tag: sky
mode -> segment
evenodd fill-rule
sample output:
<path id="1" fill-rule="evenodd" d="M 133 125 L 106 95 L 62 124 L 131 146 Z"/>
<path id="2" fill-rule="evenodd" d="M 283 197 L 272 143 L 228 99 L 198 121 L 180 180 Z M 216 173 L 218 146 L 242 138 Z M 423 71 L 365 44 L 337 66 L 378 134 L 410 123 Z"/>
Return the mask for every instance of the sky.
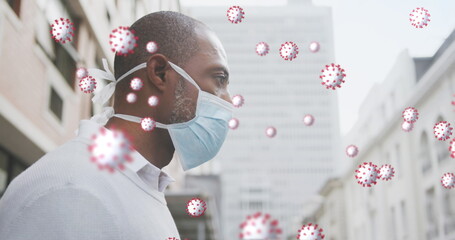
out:
<path id="1" fill-rule="evenodd" d="M 332 7 L 334 36 L 335 58 L 336 63 L 341 65 L 345 70 L 346 76 L 344 85 L 336 90 L 338 94 L 340 125 L 341 134 L 345 135 L 357 121 L 360 106 L 372 86 L 376 83 L 381 84 L 394 64 L 399 53 L 407 48 L 412 57 L 431 57 L 443 42 L 455 28 L 455 1 L 451 0 L 323 0 L 313 0 L 313 4 L 317 6 L 327 6 Z M 204 5 L 229 6 L 233 5 L 246 6 L 263 6 L 286 5 L 288 0 L 181 0 L 183 8 Z M 431 15 L 428 27 L 421 29 L 414 28 L 409 21 L 409 14 L 415 7 L 425 7 Z M 368 50 L 366 55 L 364 49 Z"/>

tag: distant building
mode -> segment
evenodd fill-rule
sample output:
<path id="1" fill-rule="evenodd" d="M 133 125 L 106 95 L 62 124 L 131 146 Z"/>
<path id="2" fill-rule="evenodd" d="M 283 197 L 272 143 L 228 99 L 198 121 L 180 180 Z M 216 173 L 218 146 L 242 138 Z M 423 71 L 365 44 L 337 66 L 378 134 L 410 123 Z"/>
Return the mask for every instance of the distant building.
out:
<path id="1" fill-rule="evenodd" d="M 385 239 L 400 240 L 455 240 L 455 189 L 444 189 L 440 182 L 442 175 L 448 172 L 455 173 L 455 160 L 449 156 L 449 141 L 439 141 L 434 138 L 433 127 L 439 121 L 447 121 L 453 125 L 455 107 L 450 103 L 454 100 L 455 86 L 455 31 L 453 31 L 432 58 L 411 58 L 406 50 L 399 55 L 394 66 L 383 83 L 375 85 L 360 109 L 360 118 L 343 141 L 343 145 L 356 144 L 359 148 L 359 155 L 353 159 L 347 158 L 338 160 L 350 162 L 345 169 L 345 174 L 340 178 L 328 181 L 320 193 L 325 199 L 318 209 L 308 216 L 323 227 L 328 240 L 381 240 Z M 371 188 L 363 187 L 356 182 L 354 170 L 363 162 L 371 162 L 377 165 L 390 164 L 395 168 L 395 177 L 390 181 L 380 181 Z M 409 106 L 419 109 L 419 117 L 412 131 L 408 133 L 401 130 L 402 111 Z"/>
<path id="2" fill-rule="evenodd" d="M 221 203 L 223 239 L 230 240 L 238 237 L 240 230 L 239 225 L 249 216 L 258 211 L 271 214 L 272 218 L 278 219 L 284 237 L 296 235 L 304 209 L 302 203 L 320 188 L 325 179 L 334 174 L 336 169 L 335 152 L 339 151 L 339 129 L 337 99 L 337 92 L 321 85 L 319 74 L 326 64 L 334 63 L 333 46 L 332 13 L 330 8 L 313 6 L 310 0 L 293 1 L 287 6 L 242 6 L 246 16 L 241 23 L 235 24 L 229 22 L 226 15 L 230 5 L 223 7 L 194 7 L 187 10 L 188 14 L 204 22 L 216 32 L 226 50 L 230 72 L 230 95 L 242 94 L 245 100 L 245 105 L 236 110 L 234 115 L 240 122 L 238 129 L 230 131 L 226 142 L 219 154 L 211 163 L 206 163 L 215 171 L 221 173 L 222 197 Z M 297 44 L 299 52 L 295 60 L 285 61 L 279 54 L 280 45 L 290 40 Z M 270 54 L 260 57 L 256 52 L 256 44 L 263 41 L 270 45 Z M 304 125 L 302 119 L 307 112 L 315 117 L 315 124 L 310 127 Z M 278 130 L 275 138 L 266 138 L 265 131 L 268 126 L 273 126 Z M 322 47 L 316 54 L 309 51 L 309 43 L 317 40 Z"/>

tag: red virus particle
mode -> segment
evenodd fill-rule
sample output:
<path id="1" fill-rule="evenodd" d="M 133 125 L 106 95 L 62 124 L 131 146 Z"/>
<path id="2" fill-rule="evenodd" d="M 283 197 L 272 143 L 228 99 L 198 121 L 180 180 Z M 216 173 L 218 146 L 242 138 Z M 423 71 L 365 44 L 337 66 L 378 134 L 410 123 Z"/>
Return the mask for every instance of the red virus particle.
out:
<path id="1" fill-rule="evenodd" d="M 303 123 L 307 126 L 312 126 L 314 122 L 314 118 L 313 115 L 309 114 L 306 114 L 303 118 Z"/>
<path id="2" fill-rule="evenodd" d="M 278 220 L 271 218 L 270 214 L 262 214 L 260 211 L 251 216 L 247 216 L 246 220 L 240 224 L 241 231 L 238 237 L 243 240 L 259 240 L 257 239 L 266 240 L 272 240 L 279 239 L 279 236 L 282 232 L 281 228 L 277 225 L 279 224 Z"/>
<path id="3" fill-rule="evenodd" d="M 265 42 L 259 42 L 256 46 L 256 53 L 261 56 L 264 56 L 268 54 L 270 49 L 268 44 Z"/>
<path id="4" fill-rule="evenodd" d="M 409 14 L 411 25 L 415 27 L 416 28 L 422 28 L 428 26 L 428 22 L 430 22 L 430 16 L 431 16 L 428 12 L 428 10 L 422 7 L 420 9 L 419 7 L 414 9 L 413 9 L 411 13 Z"/>
<path id="5" fill-rule="evenodd" d="M 318 226 L 317 224 L 313 225 L 312 223 L 308 223 L 308 224 L 302 226 L 301 229 L 298 230 L 297 239 L 302 240 L 321 240 L 325 238 L 325 236 L 323 233 L 322 235 L 323 229 Z"/>
<path id="6" fill-rule="evenodd" d="M 276 136 L 277 132 L 276 128 L 271 126 L 272 127 L 267 127 L 265 131 L 267 137 L 272 138 Z"/>
<path id="7" fill-rule="evenodd" d="M 234 130 L 238 128 L 239 124 L 239 120 L 237 118 L 233 118 L 229 120 L 228 125 L 230 129 Z"/>
<path id="8" fill-rule="evenodd" d="M 320 79 L 323 80 L 321 84 L 326 86 L 327 89 L 331 89 L 330 88 L 335 91 L 336 87 L 341 88 L 341 84 L 345 82 L 344 79 L 346 77 L 345 70 L 340 67 L 340 65 L 336 65 L 333 63 L 329 65 L 326 65 L 324 69 L 321 70 L 322 74 L 320 75 Z"/>
<path id="9" fill-rule="evenodd" d="M 133 150 L 131 137 L 130 138 L 121 131 L 113 128 L 109 130 L 105 128 L 100 128 L 99 133 L 94 134 L 91 139 L 91 143 L 88 148 L 91 154 L 90 160 L 98 165 L 99 169 L 107 169 L 111 172 L 114 172 L 115 167 L 119 167 L 122 171 L 124 167 L 123 163 L 132 161 L 130 154 Z"/>
<path id="10" fill-rule="evenodd" d="M 53 38 L 56 42 L 63 43 L 63 44 L 67 42 L 72 41 L 72 37 L 74 36 L 74 31 L 75 29 L 72 22 L 68 19 L 61 18 L 59 19 L 54 20 L 54 22 L 51 26 L 52 30 L 49 32 L 51 33 Z"/>
<path id="11" fill-rule="evenodd" d="M 453 173 L 446 173 L 442 176 L 441 181 L 441 183 L 444 188 L 449 189 L 454 188 L 455 186 L 455 174 Z"/>
<path id="12" fill-rule="evenodd" d="M 131 30 L 127 27 L 125 27 L 121 26 L 113 30 L 109 36 L 110 40 L 109 43 L 111 47 L 111 50 L 117 54 L 115 55 L 126 56 L 131 53 L 134 53 L 134 48 L 138 46 L 136 42 L 138 39 L 137 35 L 136 37 L 135 35 L 135 31 Z"/>
<path id="13" fill-rule="evenodd" d="M 392 179 L 392 177 L 394 177 L 395 172 L 394 168 L 390 165 L 389 164 L 385 164 L 384 166 L 383 164 L 379 170 L 379 173 L 378 178 L 382 180 L 386 180 L 387 181 Z"/>
<path id="14" fill-rule="evenodd" d="M 405 122 L 413 123 L 417 121 L 419 115 L 418 110 L 412 107 L 408 107 L 403 111 L 402 116 Z"/>
<path id="15" fill-rule="evenodd" d="M 452 106 L 455 106 L 455 101 L 451 101 Z M 455 97 L 455 94 L 452 96 Z M 455 110 L 454 109 L 454 111 L 455 111 Z"/>
<path id="16" fill-rule="evenodd" d="M 356 174 L 355 177 L 358 181 L 358 183 L 364 187 L 370 187 L 373 185 L 371 184 L 376 184 L 377 177 L 379 173 L 378 169 L 377 171 L 377 166 L 370 162 L 369 163 L 365 162 L 363 164 L 359 165 L 357 170 L 354 171 L 358 174 Z"/>
<path id="17" fill-rule="evenodd" d="M 402 126 L 401 126 L 403 131 L 408 132 L 412 131 L 414 126 L 414 123 L 410 123 L 406 121 L 403 121 Z"/>
<path id="18" fill-rule="evenodd" d="M 238 108 L 242 106 L 243 106 L 244 102 L 244 99 L 242 95 L 236 95 L 232 97 L 232 102 L 234 107 Z"/>
<path id="19" fill-rule="evenodd" d="M 280 54 L 281 57 L 285 60 L 289 60 L 291 61 L 296 58 L 296 57 L 299 52 L 297 44 L 296 44 L 293 42 L 286 42 L 282 44 L 279 50 Z"/>
<path id="20" fill-rule="evenodd" d="M 357 156 L 359 152 L 358 147 L 355 145 L 348 145 L 345 151 L 347 156 L 353 158 Z"/>
<path id="21" fill-rule="evenodd" d="M 206 209 L 206 202 L 198 198 L 193 198 L 187 202 L 187 208 L 186 210 L 189 215 L 193 217 L 199 217 L 203 215 L 205 213 Z"/>
<path id="22" fill-rule="evenodd" d="M 159 98 L 157 96 L 153 95 L 148 98 L 148 102 L 149 106 L 154 107 L 156 107 L 159 103 Z"/>
<path id="23" fill-rule="evenodd" d="M 80 90 L 84 92 L 85 93 L 92 93 L 96 88 L 96 79 L 91 76 L 87 76 L 83 78 L 79 81 L 79 84 Z"/>
<path id="24" fill-rule="evenodd" d="M 88 76 L 88 72 L 86 68 L 82 67 L 81 67 L 77 69 L 76 72 L 76 77 L 77 79 L 81 79 L 87 76 Z"/>
<path id="25" fill-rule="evenodd" d="M 131 92 L 132 93 L 128 93 L 126 97 L 126 101 L 129 103 L 135 103 L 137 100 L 137 95 L 135 93 Z"/>
<path id="26" fill-rule="evenodd" d="M 227 11 L 227 17 L 230 22 L 236 24 L 242 22 L 242 21 L 244 17 L 245 13 L 241 7 L 239 6 L 231 6 Z"/>
<path id="27" fill-rule="evenodd" d="M 320 44 L 318 42 L 314 41 L 312 42 L 311 42 L 309 46 L 309 50 L 313 53 L 315 53 L 319 51 L 320 49 Z"/>
<path id="28" fill-rule="evenodd" d="M 178 238 L 174 237 L 169 237 L 164 240 L 180 240 Z"/>
<path id="29" fill-rule="evenodd" d="M 445 141 L 445 140 L 449 139 L 452 134 L 452 131 L 453 129 L 447 121 L 440 121 L 433 127 L 434 131 L 435 138 L 436 138 L 441 141 Z"/>
<path id="30" fill-rule="evenodd" d="M 451 157 L 454 158 L 455 158 L 455 138 L 451 140 L 449 146 L 449 150 L 451 153 Z"/>
<path id="31" fill-rule="evenodd" d="M 154 130 L 154 129 L 156 125 L 156 124 L 155 120 L 149 117 L 146 117 L 141 120 L 141 126 L 144 131 L 149 132 L 153 130 Z"/>
<path id="32" fill-rule="evenodd" d="M 149 41 L 146 46 L 146 50 L 151 54 L 153 54 L 157 52 L 158 50 L 158 44 L 154 41 Z"/>
<path id="33" fill-rule="evenodd" d="M 143 86 L 143 81 L 139 78 L 136 77 L 131 80 L 130 85 L 131 89 L 135 91 L 139 91 Z"/>

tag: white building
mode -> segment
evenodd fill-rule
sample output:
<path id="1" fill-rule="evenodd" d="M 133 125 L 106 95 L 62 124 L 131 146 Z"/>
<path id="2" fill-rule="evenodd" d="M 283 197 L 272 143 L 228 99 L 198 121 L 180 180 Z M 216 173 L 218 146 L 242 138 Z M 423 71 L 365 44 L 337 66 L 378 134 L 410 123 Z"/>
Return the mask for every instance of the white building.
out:
<path id="1" fill-rule="evenodd" d="M 221 210 L 224 239 L 228 240 L 238 238 L 240 231 L 239 225 L 249 216 L 258 211 L 271 214 L 272 218 L 278 219 L 283 232 L 283 237 L 291 236 L 295 239 L 303 210 L 303 201 L 317 191 L 325 180 L 335 172 L 334 152 L 339 144 L 338 110 L 336 91 L 323 87 L 318 76 L 326 64 L 334 63 L 333 54 L 332 17 L 330 8 L 313 6 L 309 0 L 293 1 L 287 6 L 242 6 L 246 16 L 241 23 L 235 24 L 228 21 L 226 14 L 230 6 L 216 7 L 195 7 L 187 10 L 188 14 L 204 22 L 216 32 L 226 50 L 230 72 L 230 95 L 242 94 L 246 103 L 234 113 L 240 122 L 239 128 L 230 132 L 224 146 L 216 158 L 210 162 L 212 171 L 221 174 L 222 194 Z M 293 41 L 299 46 L 297 58 L 291 61 L 286 61 L 279 56 L 279 47 L 287 41 Z M 256 44 L 263 41 L 270 45 L 270 53 L 262 57 L 255 53 Z M 302 119 L 308 112 L 316 118 L 314 125 L 310 127 L 304 126 Z M 317 40 L 321 45 L 321 50 L 315 54 L 310 52 L 309 43 Z M 278 130 L 275 138 L 266 137 L 265 128 L 272 125 Z"/>
<path id="2" fill-rule="evenodd" d="M 319 193 L 326 199 L 319 209 L 303 221 L 313 220 L 321 225 L 326 233 L 326 239 L 333 240 L 341 239 L 358 240 L 381 240 L 385 239 L 400 240 L 455 240 L 455 189 L 444 189 L 440 182 L 442 175 L 448 172 L 455 173 L 455 160 L 449 156 L 449 141 L 439 141 L 434 138 L 433 127 L 437 122 L 444 120 L 454 125 L 454 107 L 452 103 L 455 91 L 455 30 L 446 40 L 432 58 L 411 58 L 407 51 L 403 51 L 398 57 L 394 66 L 383 83 L 373 87 L 359 112 L 360 119 L 343 141 L 343 145 L 356 144 L 359 148 L 360 154 L 354 159 L 346 157 L 339 159 L 348 163 L 343 176 L 339 179 L 332 180 L 340 184 L 327 183 Z M 378 180 L 378 184 L 370 188 L 359 185 L 354 177 L 356 167 L 363 162 L 371 162 L 379 166 L 390 163 L 395 169 L 395 177 L 389 182 Z M 408 133 L 401 130 L 402 112 L 408 106 L 416 107 L 420 114 L 413 130 Z M 343 206 L 327 204 L 337 198 Z"/>

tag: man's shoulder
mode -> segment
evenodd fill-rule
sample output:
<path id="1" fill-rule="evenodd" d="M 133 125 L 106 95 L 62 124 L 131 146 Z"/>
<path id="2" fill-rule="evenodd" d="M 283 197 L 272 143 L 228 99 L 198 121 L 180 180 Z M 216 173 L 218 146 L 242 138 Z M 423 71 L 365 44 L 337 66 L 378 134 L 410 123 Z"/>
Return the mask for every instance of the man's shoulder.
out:
<path id="1" fill-rule="evenodd" d="M 87 189 L 93 189 L 99 192 L 106 192 L 110 190 L 109 186 L 111 183 L 108 174 L 102 172 L 98 169 L 97 165 L 90 161 L 90 155 L 87 144 L 79 141 L 72 139 L 42 157 L 13 180 L 6 190 L 1 200 L 5 201 L 26 201 L 31 198 L 49 190 L 49 189 L 76 186 Z M 0 208 L 2 205 L 0 201 Z"/>

